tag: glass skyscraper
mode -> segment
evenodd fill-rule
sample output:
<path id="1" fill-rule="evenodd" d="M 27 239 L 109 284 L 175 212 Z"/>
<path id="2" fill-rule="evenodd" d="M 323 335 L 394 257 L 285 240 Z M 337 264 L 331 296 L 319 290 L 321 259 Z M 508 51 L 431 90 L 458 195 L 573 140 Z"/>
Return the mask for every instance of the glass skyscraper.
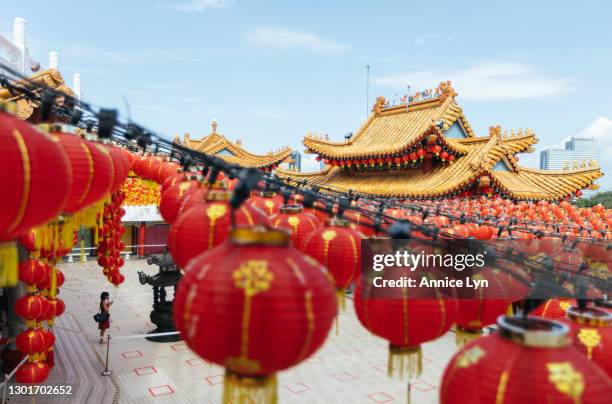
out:
<path id="1" fill-rule="evenodd" d="M 596 138 L 573 137 L 565 143 L 565 149 L 548 148 L 540 152 L 540 169 L 551 170 L 560 170 L 573 168 L 575 163 L 580 166 L 585 162 L 597 161 L 598 164 L 600 157 L 599 142 Z M 583 197 L 589 197 L 593 195 L 598 191 L 583 191 Z"/>

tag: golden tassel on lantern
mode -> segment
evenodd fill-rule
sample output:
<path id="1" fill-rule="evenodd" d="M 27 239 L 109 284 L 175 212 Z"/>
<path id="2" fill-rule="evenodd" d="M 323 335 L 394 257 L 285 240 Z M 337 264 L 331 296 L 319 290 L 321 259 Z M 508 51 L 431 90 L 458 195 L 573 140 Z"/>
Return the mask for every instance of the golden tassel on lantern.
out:
<path id="1" fill-rule="evenodd" d="M 14 242 L 5 242 L 0 244 L 0 287 L 14 286 L 17 282 L 18 278 L 18 253 L 16 245 Z"/>
<path id="2" fill-rule="evenodd" d="M 252 376 L 245 376 L 226 370 L 224 382 L 224 386 L 222 404 L 277 404 L 278 400 L 277 385 L 277 379 L 276 374 L 269 376 L 256 377 Z"/>
<path id="3" fill-rule="evenodd" d="M 457 348 L 461 348 L 469 342 L 478 338 L 482 335 L 482 329 L 470 330 L 457 327 L 455 331 L 455 339 Z"/>
<path id="4" fill-rule="evenodd" d="M 415 376 L 418 377 L 422 372 L 422 351 L 420 346 L 412 347 L 399 347 L 391 345 L 389 347 L 387 372 L 389 377 L 398 376 L 401 381 L 406 373 L 409 379 Z"/>
<path id="5" fill-rule="evenodd" d="M 345 310 L 346 308 L 346 293 L 345 289 L 341 288 L 336 290 L 337 300 L 338 306 L 341 310 Z"/>

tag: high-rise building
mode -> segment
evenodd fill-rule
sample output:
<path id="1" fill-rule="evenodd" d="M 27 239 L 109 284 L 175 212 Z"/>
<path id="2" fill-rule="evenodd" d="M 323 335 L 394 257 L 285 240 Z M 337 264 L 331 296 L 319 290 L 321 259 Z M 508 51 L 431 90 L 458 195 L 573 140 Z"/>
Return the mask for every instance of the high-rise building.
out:
<path id="1" fill-rule="evenodd" d="M 299 151 L 292 151 L 290 155 L 291 160 L 289 164 L 289 168 L 296 171 L 301 171 L 301 155 Z"/>
<path id="2" fill-rule="evenodd" d="M 551 170 L 556 170 L 569 169 L 581 166 L 585 163 L 590 163 L 594 161 L 599 162 L 600 154 L 599 147 L 599 142 L 596 138 L 577 137 L 573 137 L 565 143 L 565 148 L 548 148 L 540 152 L 540 169 Z M 589 197 L 595 194 L 595 190 L 583 191 L 583 197 Z"/>

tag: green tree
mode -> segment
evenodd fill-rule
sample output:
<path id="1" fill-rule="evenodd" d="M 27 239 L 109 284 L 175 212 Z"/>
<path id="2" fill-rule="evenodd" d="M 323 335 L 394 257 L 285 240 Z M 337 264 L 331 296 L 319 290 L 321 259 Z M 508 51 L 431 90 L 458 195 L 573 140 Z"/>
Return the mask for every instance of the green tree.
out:
<path id="1" fill-rule="evenodd" d="M 587 199 L 579 199 L 577 202 L 577 206 L 582 207 L 590 207 L 594 206 L 598 204 L 602 204 L 606 209 L 612 209 L 612 191 L 602 192 L 598 193 L 592 197 Z"/>

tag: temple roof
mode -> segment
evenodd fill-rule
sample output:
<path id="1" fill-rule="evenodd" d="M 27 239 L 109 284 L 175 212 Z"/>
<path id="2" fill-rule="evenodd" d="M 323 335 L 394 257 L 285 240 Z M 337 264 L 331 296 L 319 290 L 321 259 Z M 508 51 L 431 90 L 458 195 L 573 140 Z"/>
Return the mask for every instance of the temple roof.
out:
<path id="1" fill-rule="evenodd" d="M 213 120 L 211 133 L 198 140 L 191 139 L 189 134 L 185 134 L 182 142 L 177 135 L 173 142 L 194 150 L 219 157 L 230 163 L 237 164 L 247 167 L 261 168 L 279 164 L 289 157 L 291 153 L 290 147 L 285 147 L 275 152 L 269 152 L 265 155 L 260 155 L 254 154 L 246 150 L 242 145 L 240 141 L 234 142 L 227 139 L 224 135 L 217 133 L 217 123 Z"/>
<path id="2" fill-rule="evenodd" d="M 518 199 L 534 199 L 557 200 L 577 190 L 584 188 L 603 175 L 597 166 L 586 166 L 571 170 L 552 171 L 531 169 L 519 166 L 513 155 L 518 152 L 529 150 L 538 141 L 530 130 L 503 137 L 500 127 L 492 127 L 488 137 L 457 139 L 451 140 L 463 145 L 468 149 L 465 155 L 459 158 L 452 164 L 437 165 L 430 171 L 425 171 L 420 168 L 381 171 L 349 172 L 342 168 L 328 166 L 319 173 L 301 173 L 290 171 L 277 170 L 277 175 L 282 178 L 290 178 L 298 180 L 307 180 L 309 184 L 317 185 L 338 191 L 351 191 L 359 193 L 391 197 L 420 198 L 429 198 L 448 195 L 460 191 L 482 176 L 489 176 L 493 183 L 509 196 Z M 501 160 L 509 167 L 507 171 L 499 171 L 494 168 Z"/>
<path id="3" fill-rule="evenodd" d="M 379 156 L 398 153 L 420 141 L 436 127 L 442 132 L 448 130 L 457 121 L 468 138 L 473 137 L 474 133 L 465 117 L 461 108 L 455 101 L 455 93 L 449 82 L 440 85 L 436 91 L 436 96 L 422 100 L 410 102 L 408 107 L 404 104 L 393 106 L 387 106 L 384 97 L 378 97 L 372 113 L 355 135 L 345 142 L 334 142 L 311 135 L 306 136 L 303 143 L 310 151 L 332 159 L 352 157 Z M 467 151 L 459 143 L 453 142 L 449 147 L 459 153 Z"/>
<path id="4" fill-rule="evenodd" d="M 60 72 L 54 69 L 49 69 L 35 74 L 28 79 L 31 81 L 42 84 L 55 89 L 69 95 L 74 95 L 73 91 L 67 86 Z M 39 106 L 37 103 L 27 99 L 20 95 L 14 96 L 7 88 L 0 88 L 0 100 L 16 102 L 17 106 L 16 116 L 21 119 L 25 120 L 31 117 L 34 112 Z M 22 81 L 15 84 L 26 86 L 26 82 Z M 36 92 L 40 92 L 40 88 L 32 88 Z M 59 99 L 55 101 L 61 103 L 64 99 Z"/>

